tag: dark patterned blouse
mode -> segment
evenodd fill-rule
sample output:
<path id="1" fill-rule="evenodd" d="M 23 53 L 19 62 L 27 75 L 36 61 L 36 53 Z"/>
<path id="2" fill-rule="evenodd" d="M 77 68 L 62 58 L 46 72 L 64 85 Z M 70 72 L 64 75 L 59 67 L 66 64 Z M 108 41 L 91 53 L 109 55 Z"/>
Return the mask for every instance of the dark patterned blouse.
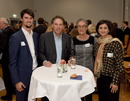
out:
<path id="1" fill-rule="evenodd" d="M 118 86 L 120 79 L 121 74 L 123 71 L 123 50 L 121 45 L 118 41 L 114 41 L 110 43 L 107 43 L 104 48 L 103 55 L 103 61 L 102 59 L 103 63 L 103 69 L 101 73 L 102 75 L 111 77 L 113 78 L 112 83 L 117 84 Z M 94 47 L 94 53 L 95 57 L 96 57 L 98 49 L 100 45 L 97 43 L 96 43 Z"/>

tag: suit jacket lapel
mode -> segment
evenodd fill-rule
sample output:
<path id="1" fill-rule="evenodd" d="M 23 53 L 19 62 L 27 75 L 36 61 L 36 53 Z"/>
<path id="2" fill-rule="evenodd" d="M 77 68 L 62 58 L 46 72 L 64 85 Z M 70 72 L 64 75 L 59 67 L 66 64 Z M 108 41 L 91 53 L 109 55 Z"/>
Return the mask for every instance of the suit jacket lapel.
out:
<path id="1" fill-rule="evenodd" d="M 50 35 L 50 40 L 49 40 L 51 44 L 52 49 L 54 49 L 55 50 L 54 53 L 55 51 L 55 55 L 56 57 L 56 48 L 54 36 L 52 31 Z"/>
<path id="2" fill-rule="evenodd" d="M 66 41 L 64 34 L 62 34 L 62 59 L 64 56 L 63 52 L 64 54 L 64 52 Z"/>
<path id="3" fill-rule="evenodd" d="M 35 34 L 33 32 L 33 36 L 34 46 L 36 56 L 38 56 L 37 51 L 37 40 Z"/>

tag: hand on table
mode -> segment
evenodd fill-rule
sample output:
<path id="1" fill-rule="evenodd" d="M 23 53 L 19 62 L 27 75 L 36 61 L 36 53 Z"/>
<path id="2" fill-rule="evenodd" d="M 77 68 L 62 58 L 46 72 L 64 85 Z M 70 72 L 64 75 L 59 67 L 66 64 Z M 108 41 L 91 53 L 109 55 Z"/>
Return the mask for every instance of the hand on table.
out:
<path id="1" fill-rule="evenodd" d="M 52 65 L 53 64 L 49 61 L 45 61 L 47 62 L 44 62 L 43 66 L 47 67 L 51 67 Z"/>

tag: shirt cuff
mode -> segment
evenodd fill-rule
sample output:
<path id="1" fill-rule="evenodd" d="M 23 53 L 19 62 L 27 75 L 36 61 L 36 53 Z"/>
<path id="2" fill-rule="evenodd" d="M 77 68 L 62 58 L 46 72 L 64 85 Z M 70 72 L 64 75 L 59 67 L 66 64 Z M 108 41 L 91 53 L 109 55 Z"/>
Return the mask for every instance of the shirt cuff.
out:
<path id="1" fill-rule="evenodd" d="M 43 62 L 43 66 L 46 61 L 47 63 L 47 60 L 44 60 Z"/>

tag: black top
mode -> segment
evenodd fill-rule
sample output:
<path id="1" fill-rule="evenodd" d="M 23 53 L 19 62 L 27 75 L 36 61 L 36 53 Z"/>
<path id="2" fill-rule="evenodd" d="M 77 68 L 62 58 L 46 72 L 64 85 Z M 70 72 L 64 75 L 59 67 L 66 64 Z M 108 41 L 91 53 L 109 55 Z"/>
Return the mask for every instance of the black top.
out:
<path id="1" fill-rule="evenodd" d="M 74 45 L 80 45 L 84 44 L 89 43 L 94 45 L 94 37 L 90 36 L 89 39 L 84 41 L 80 40 L 75 37 L 73 39 Z"/>

